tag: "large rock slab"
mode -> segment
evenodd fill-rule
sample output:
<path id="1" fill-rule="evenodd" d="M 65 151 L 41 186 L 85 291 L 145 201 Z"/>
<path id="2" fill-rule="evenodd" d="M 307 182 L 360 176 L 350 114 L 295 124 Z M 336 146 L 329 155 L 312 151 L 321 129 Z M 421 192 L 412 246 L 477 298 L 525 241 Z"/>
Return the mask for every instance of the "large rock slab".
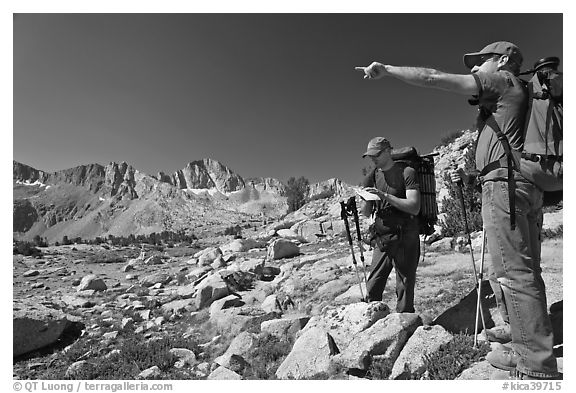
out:
<path id="1" fill-rule="evenodd" d="M 436 325 L 440 325 L 453 334 L 475 332 L 477 300 L 477 291 L 474 287 L 465 297 L 456 304 L 446 310 L 434 320 L 432 324 Z M 482 281 L 481 293 L 482 297 L 481 301 L 484 318 L 487 329 L 494 327 L 496 325 L 503 324 L 502 317 L 497 308 L 494 294 L 488 280 Z M 483 327 L 479 317 L 478 324 L 478 331 L 482 331 Z"/>
<path id="2" fill-rule="evenodd" d="M 369 367 L 372 356 L 381 355 L 381 358 L 392 361 L 396 360 L 405 344 L 409 338 L 422 323 L 420 316 L 415 313 L 393 313 L 384 318 L 379 320 L 367 329 L 355 334 L 346 348 L 338 355 L 334 356 L 334 362 L 343 367 L 350 369 L 356 369 L 365 370 Z"/>
<path id="3" fill-rule="evenodd" d="M 291 351 L 279 367 L 275 374 L 278 379 L 302 379 L 311 378 L 320 373 L 328 373 L 331 363 L 330 349 L 326 331 L 320 327 L 312 327 L 301 334 L 295 343 Z"/>
<path id="4" fill-rule="evenodd" d="M 274 260 L 278 259 L 287 258 L 299 255 L 300 249 L 298 245 L 294 242 L 290 240 L 280 238 L 273 241 L 269 246 L 267 250 L 267 254 L 269 259 Z"/>
<path id="5" fill-rule="evenodd" d="M 161 256 L 159 255 L 153 255 L 145 260 L 143 263 L 145 265 L 158 265 L 163 264 L 163 261 Z"/>
<path id="6" fill-rule="evenodd" d="M 233 371 L 221 366 L 220 366 L 214 370 L 207 378 L 209 380 L 242 380 L 242 377 L 238 374 Z"/>
<path id="7" fill-rule="evenodd" d="M 439 240 L 428 245 L 426 251 L 429 252 L 435 252 L 442 253 L 451 252 L 453 248 L 453 239 L 450 237 L 446 237 Z"/>
<path id="8" fill-rule="evenodd" d="M 290 228 L 293 231 L 299 236 L 309 242 L 313 242 L 319 239 L 318 235 L 325 235 L 325 232 L 321 223 L 317 221 L 313 220 L 305 220 L 307 221 L 302 221 L 295 224 Z"/>
<path id="9" fill-rule="evenodd" d="M 306 243 L 306 239 L 299 235 L 297 233 L 290 229 L 282 229 L 277 231 L 277 235 L 282 238 L 285 239 L 291 240 L 302 243 Z"/>
<path id="10" fill-rule="evenodd" d="M 296 336 L 297 333 L 304 328 L 310 319 L 310 317 L 306 316 L 291 316 L 286 318 L 269 320 L 261 323 L 261 331 L 270 334 L 279 338 L 283 340 L 289 340 Z"/>
<path id="11" fill-rule="evenodd" d="M 424 373 L 426 369 L 423 358 L 424 354 L 432 354 L 438 351 L 442 345 L 448 344 L 453 339 L 453 335 L 447 332 L 442 326 L 437 325 L 433 326 L 419 326 L 404 347 L 395 362 L 389 379 L 419 379 Z"/>
<path id="12" fill-rule="evenodd" d="M 77 291 L 91 290 L 98 291 L 106 291 L 107 287 L 104 281 L 93 274 L 88 275 L 83 277 L 80 283 L 77 288 Z"/>
<path id="13" fill-rule="evenodd" d="M 266 298 L 260 306 L 264 311 L 269 312 L 275 311 L 281 313 L 282 313 L 282 306 L 276 294 L 273 294 L 266 297 Z"/>
<path id="14" fill-rule="evenodd" d="M 157 284 L 165 284 L 171 281 L 172 280 L 172 276 L 166 273 L 162 272 L 158 272 L 146 276 L 141 279 L 139 283 L 143 286 L 145 287 L 149 287 L 153 286 Z"/>
<path id="15" fill-rule="evenodd" d="M 214 323 L 219 330 L 227 331 L 231 334 L 238 334 L 243 331 L 249 330 L 254 331 L 258 331 L 262 323 L 262 322 L 278 318 L 279 314 L 275 312 L 266 312 L 257 307 L 246 306 L 221 310 L 210 316 L 210 321 Z"/>
<path id="16" fill-rule="evenodd" d="M 219 274 L 212 274 L 199 283 L 196 287 L 196 306 L 198 310 L 210 306 L 215 301 L 229 295 L 229 289 L 226 283 Z"/>
<path id="17" fill-rule="evenodd" d="M 489 380 L 491 375 L 498 370 L 492 366 L 488 361 L 484 360 L 474 364 L 462 372 L 455 380 Z"/>
<path id="18" fill-rule="evenodd" d="M 339 280 L 333 280 L 324 285 L 331 285 L 336 286 L 338 283 L 341 287 L 345 285 L 349 287 L 345 292 L 335 297 L 335 304 L 344 304 L 357 303 L 362 301 L 362 297 L 367 295 L 365 282 L 363 281 L 359 285 L 356 281 L 350 286 L 347 280 L 341 279 L 339 284 Z M 319 287 L 319 291 L 321 290 Z"/>
<path id="19" fill-rule="evenodd" d="M 214 362 L 221 366 L 226 367 L 230 367 L 230 360 L 233 355 L 245 356 L 252 349 L 256 346 L 257 342 L 257 335 L 253 333 L 246 332 L 242 332 L 237 336 L 233 339 L 225 353 L 215 359 L 214 358 Z"/>
<path id="20" fill-rule="evenodd" d="M 218 247 L 211 247 L 194 254 L 194 258 L 198 258 L 198 266 L 204 266 L 211 265 L 217 257 L 223 254 L 221 249 Z"/>
<path id="21" fill-rule="evenodd" d="M 77 308 L 88 308 L 92 307 L 96 305 L 96 302 L 93 300 L 85 298 L 79 296 L 69 295 L 64 295 L 61 297 L 61 301 L 65 304 L 70 307 Z"/>
<path id="22" fill-rule="evenodd" d="M 321 315 L 312 317 L 302 332 L 303 333 L 308 329 L 318 327 L 322 329 L 333 337 L 338 347 L 343 348 L 347 347 L 351 340 L 359 333 L 367 329 L 379 320 L 390 314 L 390 310 L 386 303 L 382 302 L 372 302 L 368 303 L 360 302 L 329 309 Z"/>
<path id="23" fill-rule="evenodd" d="M 222 310 L 227 309 L 233 307 L 239 307 L 244 305 L 244 302 L 238 296 L 234 295 L 229 295 L 225 297 L 217 300 L 212 303 L 210 307 L 210 314 L 211 316 L 216 314 Z"/>
<path id="24" fill-rule="evenodd" d="M 265 243 L 254 239 L 236 239 L 220 247 L 221 251 L 224 253 L 246 252 L 252 249 L 265 247 Z"/>
<path id="25" fill-rule="evenodd" d="M 176 313 L 180 313 L 188 311 L 195 311 L 195 299 L 179 299 L 172 301 L 166 303 L 161 306 L 161 310 L 165 313 L 173 314 Z"/>
<path id="26" fill-rule="evenodd" d="M 13 306 L 13 356 L 15 357 L 44 347 L 54 343 L 61 335 L 68 323 L 68 319 L 62 311 L 49 308 L 35 301 L 29 300 L 15 300 Z"/>

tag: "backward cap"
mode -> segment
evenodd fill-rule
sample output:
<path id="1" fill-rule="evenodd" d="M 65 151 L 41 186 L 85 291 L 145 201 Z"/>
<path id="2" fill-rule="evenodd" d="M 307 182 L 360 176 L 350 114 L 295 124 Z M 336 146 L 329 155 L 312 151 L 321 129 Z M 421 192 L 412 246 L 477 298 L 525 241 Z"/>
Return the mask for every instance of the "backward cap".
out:
<path id="1" fill-rule="evenodd" d="M 385 149 L 390 149 L 392 148 L 390 142 L 386 139 L 382 137 L 376 137 L 369 141 L 367 148 L 367 150 L 363 155 L 363 157 L 370 156 L 375 156 Z"/>
<path id="2" fill-rule="evenodd" d="M 516 63 L 519 66 L 521 66 L 523 61 L 523 57 L 518 46 L 510 42 L 504 41 L 498 41 L 485 46 L 482 50 L 478 52 L 465 54 L 463 58 L 464 63 L 467 68 L 472 69 L 476 65 L 478 61 L 480 56 L 488 54 L 504 55 L 508 55 L 509 59 Z"/>

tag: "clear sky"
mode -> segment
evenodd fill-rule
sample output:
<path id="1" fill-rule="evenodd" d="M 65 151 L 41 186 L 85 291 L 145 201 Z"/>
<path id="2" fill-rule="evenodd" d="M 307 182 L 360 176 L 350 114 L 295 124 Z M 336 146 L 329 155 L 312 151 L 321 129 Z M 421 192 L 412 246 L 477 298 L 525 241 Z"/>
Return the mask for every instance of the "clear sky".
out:
<path id="1" fill-rule="evenodd" d="M 554 55 L 563 58 L 563 14 L 355 14 L 349 13 L 293 14 L 251 14 L 15 14 L 13 24 L 13 159 L 40 169 L 53 172 L 83 164 L 125 161 L 144 172 L 154 175 L 160 171 L 171 174 L 189 162 L 208 157 L 219 160 L 243 177 L 275 177 L 285 182 L 289 176 L 305 176 L 312 182 L 337 177 L 353 185 L 360 181 L 366 143 L 374 136 L 386 136 L 394 146 L 414 145 L 423 153 L 430 152 L 443 136 L 472 126 L 476 109 L 468 105 L 465 96 L 410 86 L 394 79 L 368 81 L 353 67 L 368 65 L 373 59 L 387 64 L 425 66 L 455 73 L 468 73 L 461 60 L 464 53 L 477 51 L 494 40 L 514 41 L 523 51 L 526 69 L 541 57 Z"/>

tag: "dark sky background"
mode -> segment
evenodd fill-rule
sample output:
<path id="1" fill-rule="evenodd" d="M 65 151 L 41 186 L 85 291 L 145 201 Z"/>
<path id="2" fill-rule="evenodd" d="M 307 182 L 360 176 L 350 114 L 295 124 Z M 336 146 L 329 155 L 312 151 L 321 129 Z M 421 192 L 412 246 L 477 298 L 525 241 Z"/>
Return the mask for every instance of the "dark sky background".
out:
<path id="1" fill-rule="evenodd" d="M 525 56 L 524 70 L 541 57 L 555 55 L 563 58 L 563 14 L 322 14 L 15 14 L 13 29 L 13 159 L 41 170 L 54 171 L 83 164 L 125 161 L 139 170 L 154 175 L 161 171 L 170 174 L 192 161 L 211 157 L 244 177 L 275 177 L 285 182 L 290 176 L 306 176 L 312 183 L 336 177 L 355 185 L 360 181 L 362 167 L 367 164 L 361 156 L 372 136 L 386 136 L 394 146 L 414 145 L 422 153 L 430 152 L 445 135 L 472 127 L 476 109 L 468 105 L 464 96 L 414 87 L 390 78 L 368 82 L 354 67 L 367 65 L 374 60 L 389 64 L 433 67 L 451 73 L 468 73 L 461 60 L 464 53 L 477 51 L 494 40 L 515 41 Z"/>

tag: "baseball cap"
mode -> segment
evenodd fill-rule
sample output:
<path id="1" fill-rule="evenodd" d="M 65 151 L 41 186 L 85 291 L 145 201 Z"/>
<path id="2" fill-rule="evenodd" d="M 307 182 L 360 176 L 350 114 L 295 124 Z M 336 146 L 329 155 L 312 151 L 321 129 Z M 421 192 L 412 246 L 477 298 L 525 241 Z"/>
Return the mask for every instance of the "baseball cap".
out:
<path id="1" fill-rule="evenodd" d="M 390 142 L 386 139 L 382 137 L 376 137 L 369 141 L 367 148 L 367 150 L 363 155 L 363 157 L 370 156 L 375 156 L 385 149 L 390 149 L 392 148 Z"/>
<path id="2" fill-rule="evenodd" d="M 515 44 L 505 41 L 499 41 L 490 44 L 484 47 L 480 52 L 464 54 L 463 59 L 464 63 L 467 68 L 471 69 L 478 63 L 479 59 L 482 55 L 490 54 L 501 55 L 508 55 L 511 60 L 520 66 L 522 65 L 523 58 L 521 53 L 519 49 Z"/>

